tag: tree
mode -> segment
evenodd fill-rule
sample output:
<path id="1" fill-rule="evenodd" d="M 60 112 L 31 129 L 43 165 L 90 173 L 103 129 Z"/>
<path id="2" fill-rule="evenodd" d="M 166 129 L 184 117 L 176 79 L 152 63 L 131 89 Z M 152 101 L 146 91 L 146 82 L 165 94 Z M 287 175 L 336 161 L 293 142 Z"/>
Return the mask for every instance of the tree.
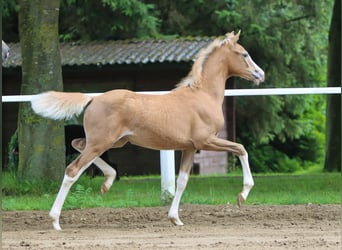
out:
<path id="1" fill-rule="evenodd" d="M 327 116 L 326 123 L 326 154 L 324 168 L 326 171 L 341 170 L 341 95 L 329 95 L 327 98 L 327 107 L 326 112 Z M 342 87 L 341 82 L 341 0 L 336 0 L 333 9 L 333 14 L 331 20 L 329 35 L 328 69 L 328 74 L 327 79 L 329 87 Z"/>
<path id="2" fill-rule="evenodd" d="M 58 26 L 59 4 L 59 0 L 19 0 L 19 32 L 22 55 L 22 75 L 21 94 L 32 94 L 49 90 L 57 90 L 61 91 L 63 89 L 61 69 L 61 61 L 59 49 Z M 64 138 L 64 126 L 63 122 L 57 122 L 44 119 L 34 114 L 29 103 L 21 103 L 19 107 L 19 117 L 18 121 L 19 137 L 19 149 L 20 153 L 19 157 L 18 178 L 29 180 L 36 179 L 61 179 L 65 168 Z"/>
<path id="3" fill-rule="evenodd" d="M 150 13 L 154 7 L 152 4 L 148 4 L 140 0 L 131 0 L 129 1 L 115 0 L 85 1 L 67 0 L 61 0 L 61 11 L 60 16 L 61 20 L 60 25 L 60 37 L 64 40 L 98 40 L 119 39 L 123 39 L 135 37 L 156 37 L 159 23 L 157 18 Z"/>
<path id="4" fill-rule="evenodd" d="M 18 28 L 18 7 L 17 0 L 8 0 L 4 1 L 1 1 L 2 13 L 2 39 L 6 41 L 7 42 L 19 41 Z"/>
<path id="5" fill-rule="evenodd" d="M 155 13 L 154 5 L 141 0 L 132 0 L 128 1 L 118 0 L 83 1 L 69 0 L 60 0 L 60 11 L 59 32 L 61 41 L 83 41 L 96 40 L 123 39 L 135 37 L 139 38 L 146 37 L 156 37 L 158 34 L 159 20 Z M 4 39 L 8 42 L 18 42 L 17 18 L 18 8 L 17 0 L 5 0 L 2 6 L 3 16 L 3 29 Z"/>

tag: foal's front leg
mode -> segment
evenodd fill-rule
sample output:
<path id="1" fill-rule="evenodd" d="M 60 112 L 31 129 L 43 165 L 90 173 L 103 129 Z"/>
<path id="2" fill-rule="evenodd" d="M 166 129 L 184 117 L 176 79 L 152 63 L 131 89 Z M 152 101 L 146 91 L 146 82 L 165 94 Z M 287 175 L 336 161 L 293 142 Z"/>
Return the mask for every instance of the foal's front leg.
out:
<path id="1" fill-rule="evenodd" d="M 204 145 L 204 149 L 207 150 L 222 151 L 226 151 L 231 152 L 238 156 L 242 166 L 243 174 L 243 187 L 242 191 L 238 194 L 237 200 L 238 206 L 241 206 L 244 201 L 246 200 L 248 195 L 250 191 L 253 187 L 254 185 L 254 181 L 251 173 L 249 164 L 248 159 L 248 154 L 243 145 L 216 137 L 213 136 L 206 141 L 208 142 Z"/>
<path id="2" fill-rule="evenodd" d="M 182 153 L 182 157 L 180 166 L 179 175 L 177 181 L 177 186 L 175 196 L 172 202 L 171 206 L 169 210 L 168 217 L 173 224 L 176 225 L 180 226 L 184 225 L 182 221 L 179 218 L 179 206 L 182 195 L 186 187 L 188 181 L 191 168 L 193 164 L 194 157 L 195 151 L 192 150 L 188 151 L 184 150 Z"/>
<path id="3" fill-rule="evenodd" d="M 237 203 L 239 207 L 240 207 L 245 200 L 246 200 L 248 195 L 250 191 L 253 187 L 254 186 L 254 182 L 253 177 L 250 170 L 248 159 L 248 154 L 246 151 L 245 154 L 238 156 L 240 160 L 242 166 L 243 174 L 243 188 L 242 192 L 240 192 L 237 199 Z"/>

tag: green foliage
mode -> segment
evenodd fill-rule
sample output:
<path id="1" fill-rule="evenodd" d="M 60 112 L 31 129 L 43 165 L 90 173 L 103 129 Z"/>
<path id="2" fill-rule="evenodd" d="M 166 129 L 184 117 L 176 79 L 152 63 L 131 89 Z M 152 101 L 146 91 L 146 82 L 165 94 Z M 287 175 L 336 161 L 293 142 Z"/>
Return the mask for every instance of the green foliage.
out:
<path id="1" fill-rule="evenodd" d="M 18 11 L 18 5 L 15 0 L 5 0 L 7 1 L 2 1 L 2 17 L 8 17 L 12 15 L 16 12 Z"/>
<path id="2" fill-rule="evenodd" d="M 222 33 L 222 30 L 218 30 L 215 21 L 215 11 L 225 7 L 225 1 L 206 1 L 202 0 L 196 1 L 191 1 L 181 0 L 177 1 L 159 0 L 150 0 L 147 2 L 153 3 L 156 9 L 155 14 L 160 20 L 160 34 L 165 35 L 192 36 L 204 36 L 221 35 L 228 30 L 226 28 Z"/>
<path id="3" fill-rule="evenodd" d="M 43 195 L 47 193 L 55 193 L 58 189 L 60 183 L 56 181 L 46 180 L 18 180 L 17 176 L 15 172 L 10 171 L 3 173 L 2 184 L 2 194 L 6 196 L 7 195 L 17 196 L 30 195 L 35 195 L 39 196 Z"/>
<path id="4" fill-rule="evenodd" d="M 118 39 L 123 39 L 135 37 L 141 38 L 148 37 L 155 37 L 158 35 L 159 21 L 158 17 L 153 15 L 154 9 L 154 5 L 140 0 L 106 0 L 96 1 L 86 0 L 82 1 L 70 0 L 61 0 L 60 5 L 59 32 L 61 41 L 76 41 L 80 40 L 84 41 L 95 40 Z M 7 0 L 2 4 L 3 22 L 3 30 L 4 40 L 9 41 L 19 41 L 18 30 L 18 12 L 19 8 L 16 0 Z"/>
<path id="5" fill-rule="evenodd" d="M 305 169 L 308 165 L 321 164 L 322 166 L 325 150 L 324 134 L 325 130 L 325 103 L 323 97 L 319 96 L 302 96 L 292 97 L 288 96 L 285 98 L 291 98 L 294 110 L 280 113 L 275 116 L 271 115 L 267 118 L 267 112 L 262 108 L 267 108 L 267 104 L 261 102 L 266 98 L 261 98 L 252 106 L 253 103 L 246 102 L 248 107 L 240 106 L 241 110 L 238 114 L 243 116 L 238 116 L 237 126 L 239 139 L 246 147 L 249 153 L 252 168 L 254 172 L 293 172 L 301 169 Z M 295 106 L 297 98 L 305 98 L 304 106 L 297 108 Z M 272 133 L 264 134 L 265 130 L 259 128 L 267 126 L 273 130 Z M 277 97 L 269 98 L 274 100 L 278 103 Z M 250 131 L 257 132 L 252 137 Z M 286 115 L 288 119 L 282 119 Z M 244 126 L 243 122 L 247 123 Z"/>
<path id="6" fill-rule="evenodd" d="M 301 159 L 297 158 L 291 158 L 283 152 L 278 150 L 270 145 L 258 145 L 258 148 L 252 148 L 255 150 L 251 150 L 249 154 L 251 163 L 251 168 L 253 172 L 258 173 L 272 172 L 277 173 L 293 173 L 307 167 L 307 165 Z"/>
<path id="7" fill-rule="evenodd" d="M 76 184 L 70 191 L 68 196 L 65 202 L 64 208 L 67 209 L 71 209 L 97 206 L 102 206 L 103 201 L 102 197 L 98 194 L 94 194 L 92 188 L 89 187 L 87 188 L 79 184 Z M 92 197 L 91 199 L 88 197 Z"/>
<path id="8" fill-rule="evenodd" d="M 133 37 L 154 37 L 157 35 L 159 22 L 157 18 L 150 13 L 154 8 L 153 4 L 148 4 L 143 1 L 135 0 L 128 1 L 122 0 L 85 1 L 81 4 L 73 0 L 61 0 L 60 25 L 60 37 L 62 41 L 75 40 L 93 40 L 116 39 L 123 39 Z"/>
<path id="9" fill-rule="evenodd" d="M 12 136 L 8 145 L 8 166 L 4 166 L 9 170 L 16 173 L 16 172 L 18 168 L 18 131 L 16 128 L 16 130 Z"/>
<path id="10" fill-rule="evenodd" d="M 19 6 L 17 2 L 17 0 L 3 0 L 5 1 L 1 1 L 2 9 L 2 39 L 7 42 L 14 41 L 19 41 L 18 26 L 18 12 Z"/>

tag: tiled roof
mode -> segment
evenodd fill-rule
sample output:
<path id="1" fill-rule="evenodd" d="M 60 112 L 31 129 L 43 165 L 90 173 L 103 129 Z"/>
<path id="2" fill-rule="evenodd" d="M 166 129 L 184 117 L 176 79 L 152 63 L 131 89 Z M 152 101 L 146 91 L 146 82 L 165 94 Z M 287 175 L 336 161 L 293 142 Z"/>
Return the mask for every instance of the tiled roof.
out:
<path id="1" fill-rule="evenodd" d="M 177 63 L 182 62 L 192 62 L 200 49 L 208 45 L 213 39 L 206 37 L 198 37 L 194 38 L 185 38 L 170 40 L 130 40 L 108 41 L 81 43 L 61 43 L 60 48 L 61 48 L 62 66 L 83 65 L 103 65 L 126 64 L 135 64 L 158 63 L 173 62 Z M 13 44 L 9 44 L 10 50 L 10 57 L 3 63 L 3 67 L 15 67 L 20 66 L 22 61 L 21 56 L 21 52 L 19 43 Z"/>

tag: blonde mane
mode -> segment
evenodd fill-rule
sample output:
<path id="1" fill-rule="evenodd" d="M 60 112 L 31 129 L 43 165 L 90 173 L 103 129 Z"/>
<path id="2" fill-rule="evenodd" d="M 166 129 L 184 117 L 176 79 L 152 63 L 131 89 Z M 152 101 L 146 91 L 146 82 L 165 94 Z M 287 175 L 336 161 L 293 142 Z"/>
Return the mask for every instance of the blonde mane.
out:
<path id="1" fill-rule="evenodd" d="M 208 58 L 216 49 L 229 42 L 234 35 L 233 31 L 232 33 L 228 33 L 223 37 L 216 38 L 214 41 L 209 44 L 206 48 L 202 48 L 197 55 L 194 63 L 191 70 L 187 76 L 181 80 L 179 84 L 176 85 L 177 88 L 188 87 L 195 88 L 199 88 L 201 85 L 202 72 L 204 63 L 206 62 Z"/>

